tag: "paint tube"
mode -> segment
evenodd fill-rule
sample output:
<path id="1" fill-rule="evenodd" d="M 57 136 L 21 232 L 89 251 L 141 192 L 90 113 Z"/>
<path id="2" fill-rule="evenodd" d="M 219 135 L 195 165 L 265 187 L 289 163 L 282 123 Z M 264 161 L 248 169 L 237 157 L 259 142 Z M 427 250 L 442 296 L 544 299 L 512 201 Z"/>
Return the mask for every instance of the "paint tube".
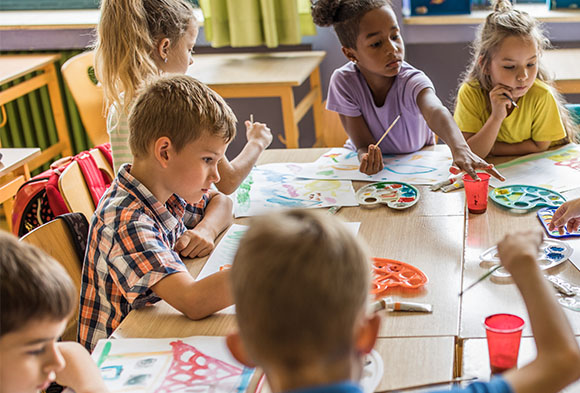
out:
<path id="1" fill-rule="evenodd" d="M 431 313 L 433 308 L 431 304 L 408 302 L 396 302 L 391 299 L 393 298 L 388 297 L 379 300 L 371 304 L 370 309 L 373 314 L 381 310 L 385 309 L 389 311 L 421 312 Z"/>
<path id="2" fill-rule="evenodd" d="M 464 185 L 463 180 L 460 179 L 451 184 L 446 186 L 444 186 L 440 189 L 444 192 L 447 192 L 462 188 L 464 187 Z"/>
<path id="3" fill-rule="evenodd" d="M 429 187 L 431 191 L 436 191 L 440 189 L 444 186 L 447 186 L 453 183 L 455 179 L 451 178 L 433 184 Z"/>

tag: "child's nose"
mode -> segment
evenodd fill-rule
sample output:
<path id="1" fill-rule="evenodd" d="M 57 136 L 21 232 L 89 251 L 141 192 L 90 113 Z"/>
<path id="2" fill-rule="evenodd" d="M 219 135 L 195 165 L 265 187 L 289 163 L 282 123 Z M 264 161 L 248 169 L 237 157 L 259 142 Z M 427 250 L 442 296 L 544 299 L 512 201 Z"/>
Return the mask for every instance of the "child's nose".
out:
<path id="1" fill-rule="evenodd" d="M 525 69 L 521 69 L 517 76 L 517 79 L 520 80 L 526 80 L 528 77 L 528 73 L 526 69 L 524 68 Z"/>
<path id="2" fill-rule="evenodd" d="M 53 343 L 47 351 L 47 357 L 44 364 L 43 370 L 48 374 L 52 372 L 57 372 L 63 369 L 65 365 L 65 361 L 58 347 L 58 343 Z"/>
<path id="3" fill-rule="evenodd" d="M 210 172 L 210 176 L 211 178 L 213 183 L 218 183 L 220 180 L 220 176 L 219 174 L 217 164 L 213 169 L 211 173 Z"/>

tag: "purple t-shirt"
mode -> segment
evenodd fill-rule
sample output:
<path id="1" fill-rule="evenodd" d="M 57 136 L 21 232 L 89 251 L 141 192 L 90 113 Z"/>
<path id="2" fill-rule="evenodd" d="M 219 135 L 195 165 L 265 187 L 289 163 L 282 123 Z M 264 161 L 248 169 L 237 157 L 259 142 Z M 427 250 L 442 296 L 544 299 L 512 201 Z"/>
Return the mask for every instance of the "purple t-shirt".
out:
<path id="1" fill-rule="evenodd" d="M 435 89 L 428 77 L 421 71 L 404 62 L 399 73 L 395 78 L 383 105 L 379 107 L 375 105 L 370 88 L 361 72 L 353 62 L 349 62 L 335 71 L 331 77 L 327 101 L 327 109 L 331 110 L 350 117 L 357 117 L 362 115 L 372 135 L 378 141 L 395 118 L 400 114 L 401 118 L 382 141 L 380 147 L 382 152 L 388 154 L 399 154 L 415 152 L 427 145 L 434 144 L 434 136 L 421 113 L 416 101 L 418 94 L 425 88 Z M 345 144 L 346 148 L 357 150 L 350 138 Z"/>

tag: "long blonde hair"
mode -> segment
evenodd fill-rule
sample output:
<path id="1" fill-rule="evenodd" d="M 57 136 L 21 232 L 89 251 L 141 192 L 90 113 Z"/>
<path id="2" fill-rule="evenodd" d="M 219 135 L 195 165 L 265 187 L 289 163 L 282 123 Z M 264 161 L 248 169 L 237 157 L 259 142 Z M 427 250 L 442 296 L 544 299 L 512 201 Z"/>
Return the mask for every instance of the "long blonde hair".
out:
<path id="1" fill-rule="evenodd" d="M 462 77 L 462 84 L 466 83 L 475 86 L 478 82 L 480 87 L 485 93 L 486 98 L 489 102 L 489 93 L 493 88 L 490 76 L 485 71 L 490 65 L 492 57 L 499 48 L 504 39 L 511 36 L 517 36 L 534 41 L 539 51 L 537 79 L 547 84 L 556 100 L 563 123 L 570 141 L 574 141 L 577 131 L 568 111 L 564 105 L 565 101 L 560 93 L 555 89 L 553 81 L 541 60 L 541 54 L 552 46 L 546 37 L 539 21 L 525 12 L 513 8 L 509 0 L 495 0 L 493 4 L 493 10 L 486 18 L 485 22 L 480 28 L 472 46 L 472 59 L 469 67 Z"/>
<path id="2" fill-rule="evenodd" d="M 187 30 L 190 23 L 197 23 L 193 12 L 193 8 L 187 0 L 102 0 L 100 11 L 100 20 L 98 26 L 98 34 L 95 46 L 95 70 L 97 78 L 102 85 L 108 106 L 112 104 L 126 114 L 140 86 L 150 77 L 160 73 L 153 56 L 156 44 L 163 38 L 168 38 L 172 42 L 177 42 Z"/>

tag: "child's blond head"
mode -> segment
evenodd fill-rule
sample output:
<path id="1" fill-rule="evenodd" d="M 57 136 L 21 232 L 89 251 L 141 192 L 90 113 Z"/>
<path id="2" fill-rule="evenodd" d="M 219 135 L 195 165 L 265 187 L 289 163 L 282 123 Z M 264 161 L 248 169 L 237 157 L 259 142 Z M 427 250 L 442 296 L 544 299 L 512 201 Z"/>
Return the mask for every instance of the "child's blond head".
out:
<path id="1" fill-rule="evenodd" d="M 359 31 L 360 21 L 366 13 L 377 8 L 390 5 L 389 0 L 311 0 L 312 6 L 312 15 L 314 23 L 320 26 L 333 26 L 342 46 L 349 48 L 356 49 L 356 44 Z"/>
<path id="2" fill-rule="evenodd" d="M 0 336 L 17 330 L 32 321 L 47 319 L 58 321 L 67 319 L 73 311 L 77 299 L 76 287 L 62 266 L 56 261 L 34 246 L 19 241 L 12 235 L 0 229 Z"/>
<path id="3" fill-rule="evenodd" d="M 159 138 L 165 136 L 171 140 L 177 153 L 189 143 L 197 139 L 204 133 L 214 136 L 222 137 L 225 143 L 230 142 L 235 136 L 236 117 L 229 106 L 218 94 L 201 82 L 189 76 L 183 75 L 171 75 L 158 78 L 145 87 L 136 99 L 129 115 L 129 126 L 130 132 L 129 143 L 133 156 L 137 158 L 142 158 L 146 157 L 153 143 Z"/>
<path id="4" fill-rule="evenodd" d="M 354 348 L 355 324 L 358 318 L 363 315 L 370 286 L 370 264 L 365 249 L 339 220 L 326 214 L 309 210 L 291 210 L 254 219 L 241 242 L 232 267 L 231 276 L 240 334 L 250 358 L 261 365 L 265 364 L 294 370 L 313 361 L 335 362 L 349 355 Z"/>
<path id="5" fill-rule="evenodd" d="M 192 7 L 187 0 L 102 0 L 96 45 L 95 67 L 97 78 L 103 86 L 106 98 L 109 103 L 117 105 L 121 110 L 126 111 L 132 102 L 135 95 L 142 83 L 152 76 L 160 74 L 153 56 L 157 43 L 163 38 L 167 38 L 176 43 L 185 33 L 191 23 L 197 24 Z"/>

